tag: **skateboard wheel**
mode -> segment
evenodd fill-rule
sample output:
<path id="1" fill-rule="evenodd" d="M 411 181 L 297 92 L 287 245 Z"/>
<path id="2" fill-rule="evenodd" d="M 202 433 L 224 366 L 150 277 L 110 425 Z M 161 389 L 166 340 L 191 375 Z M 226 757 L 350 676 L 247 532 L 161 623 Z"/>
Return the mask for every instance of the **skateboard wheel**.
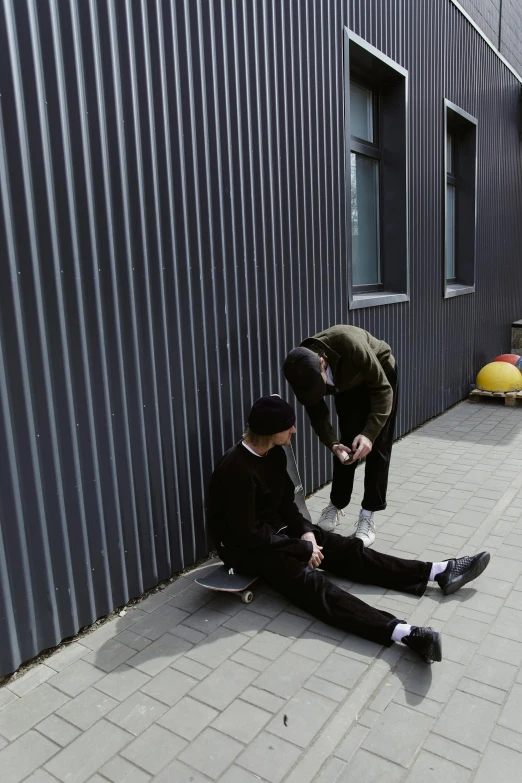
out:
<path id="1" fill-rule="evenodd" d="M 241 595 L 241 600 L 245 603 L 249 604 L 248 603 L 252 602 L 253 598 L 253 592 L 249 590 L 245 590 Z"/>

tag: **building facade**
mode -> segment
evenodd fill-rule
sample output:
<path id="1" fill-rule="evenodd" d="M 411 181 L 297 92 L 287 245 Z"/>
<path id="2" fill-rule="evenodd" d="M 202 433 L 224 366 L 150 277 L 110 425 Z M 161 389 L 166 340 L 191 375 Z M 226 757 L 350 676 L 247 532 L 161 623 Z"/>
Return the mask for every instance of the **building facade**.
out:
<path id="1" fill-rule="evenodd" d="M 522 317 L 522 146 L 519 12 L 515 1 L 387 0 L 147 0 L 141 2 L 0 0 L 0 675 L 13 669 L 208 553 L 203 494 L 215 461 L 240 436 L 250 405 L 259 395 L 277 391 L 291 399 L 280 369 L 285 353 L 306 337 L 336 322 L 357 324 L 389 342 L 399 363 L 402 383 L 398 433 L 403 435 L 466 396 L 480 366 L 508 348 L 511 322 Z M 332 460 L 298 411 L 297 455 L 307 492 L 329 480 Z"/>
<path id="2" fill-rule="evenodd" d="M 491 43 L 519 74 L 522 72 L 522 5 L 516 0 L 459 0 L 460 6 L 470 17 Z"/>

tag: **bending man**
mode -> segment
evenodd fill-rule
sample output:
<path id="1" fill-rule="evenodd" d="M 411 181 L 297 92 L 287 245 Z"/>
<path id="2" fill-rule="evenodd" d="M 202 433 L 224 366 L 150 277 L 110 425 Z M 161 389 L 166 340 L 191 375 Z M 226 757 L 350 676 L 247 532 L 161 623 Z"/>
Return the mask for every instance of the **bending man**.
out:
<path id="1" fill-rule="evenodd" d="M 291 350 L 284 363 L 283 371 L 299 402 L 305 406 L 313 428 L 323 444 L 335 454 L 330 502 L 323 510 L 318 525 L 325 531 L 333 530 L 343 509 L 350 503 L 353 487 L 355 470 L 359 459 L 366 457 L 364 495 L 355 534 L 368 547 L 375 541 L 374 512 L 386 509 L 386 494 L 397 407 L 397 368 L 390 346 L 364 330 L 354 326 L 337 325 L 302 341 L 301 347 Z M 326 394 L 334 394 L 341 441 L 330 423 L 329 411 L 324 399 Z"/>
<path id="2" fill-rule="evenodd" d="M 211 478 L 207 506 L 207 520 L 218 551 L 226 566 L 244 574 L 261 576 L 274 588 L 288 599 L 324 622 L 384 645 L 402 641 L 428 663 L 441 660 L 440 634 L 430 627 L 415 627 L 389 613 L 371 606 L 332 583 L 318 567 L 333 574 L 365 584 L 372 584 L 422 596 L 429 581 L 436 581 L 445 594 L 453 593 L 486 569 L 490 557 L 487 553 L 436 563 L 401 559 L 364 548 L 361 539 L 326 532 L 307 521 L 300 513 L 294 501 L 294 486 L 286 471 L 286 456 L 282 446 L 288 445 L 295 430 L 295 414 L 293 408 L 278 396 L 261 397 L 252 407 L 244 439 L 226 452 L 217 465 Z"/>

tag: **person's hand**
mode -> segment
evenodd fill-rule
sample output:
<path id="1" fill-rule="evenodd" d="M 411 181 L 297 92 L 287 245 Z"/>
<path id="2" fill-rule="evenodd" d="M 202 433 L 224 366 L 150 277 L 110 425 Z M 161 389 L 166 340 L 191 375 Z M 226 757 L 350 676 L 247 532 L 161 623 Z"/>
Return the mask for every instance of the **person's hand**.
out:
<path id="1" fill-rule="evenodd" d="M 312 555 L 308 563 L 309 566 L 314 569 L 318 567 L 325 556 L 321 553 L 322 547 L 318 546 L 313 532 L 308 532 L 302 535 L 301 539 L 309 541 L 313 544 L 313 550 Z"/>
<path id="2" fill-rule="evenodd" d="M 341 463 L 345 463 L 347 456 L 351 457 L 351 449 L 343 444 L 339 443 L 340 444 L 336 444 L 332 447 L 332 451 L 336 457 L 337 456 Z"/>
<path id="3" fill-rule="evenodd" d="M 352 444 L 352 449 L 354 453 L 353 457 L 353 461 L 365 457 L 372 449 L 372 441 L 364 435 L 361 434 L 357 435 Z"/>

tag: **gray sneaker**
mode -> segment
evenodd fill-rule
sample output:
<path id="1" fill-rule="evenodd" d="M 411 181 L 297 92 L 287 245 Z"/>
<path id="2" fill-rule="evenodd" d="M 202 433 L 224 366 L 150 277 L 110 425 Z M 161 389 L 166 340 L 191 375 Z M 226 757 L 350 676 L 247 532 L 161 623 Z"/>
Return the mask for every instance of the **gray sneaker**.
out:
<path id="1" fill-rule="evenodd" d="M 339 523 L 339 515 L 344 515 L 344 511 L 336 507 L 330 502 L 323 510 L 317 524 L 324 532 L 332 532 Z"/>
<path id="2" fill-rule="evenodd" d="M 373 520 L 373 512 L 371 516 L 363 515 L 361 512 L 357 521 L 355 524 L 356 529 L 355 536 L 363 541 L 364 546 L 370 547 L 374 543 L 376 535 L 375 532 L 375 528 Z"/>

